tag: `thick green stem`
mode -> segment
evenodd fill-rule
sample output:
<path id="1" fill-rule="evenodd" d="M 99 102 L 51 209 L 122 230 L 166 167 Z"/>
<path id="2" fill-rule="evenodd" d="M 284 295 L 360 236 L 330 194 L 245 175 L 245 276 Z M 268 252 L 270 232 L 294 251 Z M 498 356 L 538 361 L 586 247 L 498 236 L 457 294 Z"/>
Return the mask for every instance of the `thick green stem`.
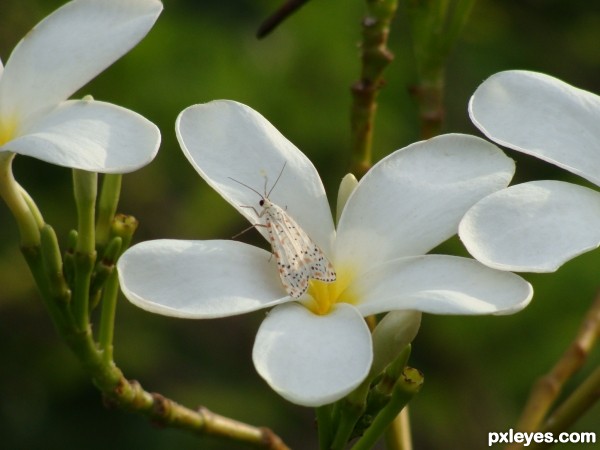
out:
<path id="1" fill-rule="evenodd" d="M 333 405 L 329 404 L 316 408 L 316 415 L 318 431 L 319 447 L 320 450 L 329 450 L 330 447 L 333 440 L 334 429 L 333 428 Z"/>
<path id="2" fill-rule="evenodd" d="M 444 120 L 444 102 L 445 80 L 445 72 L 443 67 L 439 67 L 437 71 L 421 76 L 417 84 L 411 88 L 411 93 L 417 102 L 420 126 L 420 139 L 429 139 L 438 135 L 441 133 Z"/>
<path id="3" fill-rule="evenodd" d="M 350 439 L 357 423 L 364 413 L 366 409 L 366 401 L 369 390 L 370 383 L 370 379 L 367 379 L 357 388 L 347 396 L 339 401 L 336 405 L 338 412 L 335 425 L 335 433 L 333 441 L 330 447 L 333 450 L 341 450 L 345 448 L 347 443 Z"/>
<path id="4" fill-rule="evenodd" d="M 352 165 L 350 171 L 360 178 L 368 171 L 372 164 L 372 146 L 374 123 L 377 106 L 376 100 L 379 92 L 384 85 L 383 72 L 393 59 L 393 55 L 387 47 L 390 25 L 397 8 L 397 0 L 366 0 L 367 14 L 363 20 L 362 49 L 361 60 L 362 66 L 360 79 L 351 87 L 353 98 L 351 113 L 352 147 Z"/>
<path id="5" fill-rule="evenodd" d="M 103 356 L 107 364 L 113 360 L 113 347 L 114 325 L 116 314 L 116 308 L 119 289 L 118 277 L 115 270 L 110 275 L 104 286 L 102 293 L 102 308 L 98 339 L 99 347 L 104 353 Z"/>
<path id="6" fill-rule="evenodd" d="M 73 313 L 80 330 L 85 330 L 89 328 L 89 318 L 91 277 L 96 258 L 95 241 L 95 206 L 97 191 L 97 174 L 81 170 L 73 169 L 73 178 L 74 193 L 78 215 L 78 235 L 74 257 L 74 265 L 75 273 L 73 291 Z"/>
<path id="7" fill-rule="evenodd" d="M 288 450 L 287 446 L 269 429 L 255 427 L 215 414 L 204 408 L 192 410 L 181 405 L 158 394 L 147 392 L 137 383 L 126 379 L 121 371 L 114 363 L 95 343 L 88 322 L 84 328 L 71 317 L 65 284 L 59 272 L 60 261 L 56 257 L 59 251 L 53 231 L 49 226 L 43 229 L 42 247 L 23 247 L 23 253 L 39 288 L 52 320 L 60 336 L 71 349 L 81 363 L 86 373 L 104 396 L 107 404 L 147 416 L 154 423 L 185 430 L 200 435 L 209 435 L 231 441 L 243 442 L 257 448 L 277 450 Z"/>
<path id="8" fill-rule="evenodd" d="M 40 245 L 40 224 L 37 219 L 41 219 L 41 215 L 36 216 L 27 202 L 31 200 L 29 196 L 24 196 L 22 187 L 15 181 L 12 171 L 12 164 L 15 154 L 10 152 L 0 152 L 0 195 L 8 206 L 16 220 L 19 229 L 22 247 L 36 247 Z M 35 211 L 39 212 L 36 206 Z"/>
<path id="9" fill-rule="evenodd" d="M 21 247 L 21 251 L 28 265 L 44 301 L 45 306 L 50 314 L 53 323 L 58 331 L 68 327 L 71 322 L 70 310 L 66 301 L 62 296 L 56 297 L 53 295 L 57 292 L 51 287 L 50 282 L 45 271 L 45 265 L 43 261 L 41 246 L 35 247 Z"/>
<path id="10" fill-rule="evenodd" d="M 233 441 L 244 442 L 258 448 L 281 450 L 289 449 L 282 441 L 268 429 L 255 427 L 215 414 L 204 408 L 192 410 L 156 393 L 151 393 L 143 389 L 139 383 L 127 380 L 119 368 L 113 363 L 105 360 L 100 350 L 96 347 L 89 329 L 84 330 L 62 329 L 60 334 L 80 360 L 87 374 L 102 393 L 108 405 L 147 416 L 154 423 L 169 427 L 182 429 L 202 435 L 210 435 Z"/>
<path id="11" fill-rule="evenodd" d="M 78 220 L 78 237 L 76 251 L 82 253 L 92 254 L 95 250 L 95 212 L 97 192 L 97 174 L 92 172 L 77 169 L 73 169 L 73 184 L 75 201 L 77 206 Z"/>

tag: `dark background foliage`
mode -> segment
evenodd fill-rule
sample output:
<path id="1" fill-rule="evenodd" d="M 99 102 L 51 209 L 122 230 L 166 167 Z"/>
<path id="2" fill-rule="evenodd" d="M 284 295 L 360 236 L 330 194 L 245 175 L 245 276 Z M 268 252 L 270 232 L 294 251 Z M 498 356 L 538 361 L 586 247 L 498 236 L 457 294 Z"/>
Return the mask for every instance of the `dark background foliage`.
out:
<path id="1" fill-rule="evenodd" d="M 146 40 L 78 93 L 131 108 L 157 123 L 163 134 L 161 152 L 151 165 L 125 177 L 120 211 L 135 215 L 141 222 L 136 241 L 157 238 L 205 239 L 230 237 L 247 225 L 232 209 L 204 184 L 181 154 L 173 132 L 176 115 L 187 106 L 220 98 L 238 99 L 259 111 L 314 161 L 332 195 L 349 162 L 349 87 L 358 75 L 358 49 L 363 2 L 313 0 L 264 41 L 253 37 L 260 22 L 280 4 L 274 0 L 164 0 L 165 10 Z M 525 275 L 537 291 L 532 305 L 518 315 L 502 317 L 451 317 L 425 316 L 410 363 L 425 372 L 425 387 L 411 404 L 416 449 L 484 448 L 488 431 L 503 431 L 512 427 L 532 381 L 546 371 L 567 346 L 599 285 L 600 250 L 579 257 L 552 275 Z M 0 207 L 0 447 L 10 449 L 190 448 L 221 449 L 240 446 L 153 427 L 142 418 L 102 407 L 101 399 L 66 347 L 57 339 L 19 252 L 16 226 L 6 207 Z M 312 410 L 290 404 L 274 394 L 256 374 L 250 359 L 253 337 L 264 312 L 211 321 L 175 320 L 139 311 L 124 300 L 118 306 L 115 359 L 128 377 L 189 406 L 202 405 L 234 418 L 274 428 L 295 450 L 316 448 Z M 581 0 L 481 0 L 448 64 L 446 132 L 478 133 L 468 120 L 466 108 L 469 97 L 482 80 L 497 71 L 520 68 L 545 72 L 592 92 L 600 93 L 600 3 Z M 389 43 L 397 58 L 386 73 L 387 84 L 381 96 L 375 141 L 376 159 L 419 139 L 415 105 L 407 90 L 416 78 L 402 1 Z M 75 222 L 69 171 L 20 156 L 15 162 L 16 177 L 28 189 L 63 241 Z M 5 62 L 15 44 L 35 23 L 64 2 L 56 0 L 3 0 L 0 6 L 0 56 Z M 516 182 L 530 179 L 555 178 L 586 182 L 534 159 L 509 152 L 518 161 Z M 600 410 L 597 405 L 575 429 L 600 432 Z M 465 254 L 456 238 L 443 246 L 440 251 Z M 598 350 L 584 369 L 584 375 L 600 362 Z"/>

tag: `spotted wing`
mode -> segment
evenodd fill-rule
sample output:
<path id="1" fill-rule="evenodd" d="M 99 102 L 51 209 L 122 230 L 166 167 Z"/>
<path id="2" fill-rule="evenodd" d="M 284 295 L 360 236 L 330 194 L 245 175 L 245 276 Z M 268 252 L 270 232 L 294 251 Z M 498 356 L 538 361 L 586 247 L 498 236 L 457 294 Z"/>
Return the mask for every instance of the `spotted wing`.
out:
<path id="1" fill-rule="evenodd" d="M 294 298 L 299 298 L 306 292 L 310 278 L 326 282 L 333 282 L 336 278 L 336 274 L 332 265 L 321 250 L 298 224 L 285 211 L 275 204 L 270 203 L 265 209 L 266 224 L 273 253 L 276 259 L 281 280 L 288 294 Z"/>

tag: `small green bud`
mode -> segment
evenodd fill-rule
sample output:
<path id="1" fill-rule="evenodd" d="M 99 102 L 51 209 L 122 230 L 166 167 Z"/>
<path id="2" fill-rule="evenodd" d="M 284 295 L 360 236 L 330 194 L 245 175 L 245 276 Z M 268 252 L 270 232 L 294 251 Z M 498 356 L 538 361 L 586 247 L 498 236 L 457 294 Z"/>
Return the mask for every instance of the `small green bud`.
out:
<path id="1" fill-rule="evenodd" d="M 100 298 L 99 294 L 109 276 L 114 270 L 115 264 L 117 259 L 120 254 L 122 245 L 122 239 L 119 237 L 114 237 L 109 243 L 105 250 L 103 255 L 96 264 L 92 276 L 90 288 L 90 299 L 92 299 L 92 307 L 96 306 Z"/>

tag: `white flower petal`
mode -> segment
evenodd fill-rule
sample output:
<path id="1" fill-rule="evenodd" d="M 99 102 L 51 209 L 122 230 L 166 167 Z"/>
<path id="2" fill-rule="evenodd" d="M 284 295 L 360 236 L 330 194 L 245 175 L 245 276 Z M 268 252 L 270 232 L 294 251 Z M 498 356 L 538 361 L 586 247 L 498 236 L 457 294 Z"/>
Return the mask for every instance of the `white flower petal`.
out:
<path id="1" fill-rule="evenodd" d="M 129 300 L 140 308 L 163 315 L 186 318 L 210 318 L 223 317 L 245 313 L 288 301 L 278 277 L 274 262 L 267 251 L 235 241 L 203 241 L 155 240 L 140 243 L 127 250 L 118 261 L 118 270 L 122 291 Z"/>
<path id="2" fill-rule="evenodd" d="M 424 254 L 457 232 L 458 223 L 466 211 L 481 198 L 508 185 L 514 171 L 514 163 L 492 144 L 482 139 L 467 135 L 449 134 L 413 144 L 388 156 L 373 167 L 364 177 L 348 200 L 339 222 L 335 247 L 335 262 L 343 261 L 356 265 L 359 273 L 367 270 L 373 265 L 373 261 L 382 262 L 400 257 Z"/>
<path id="3" fill-rule="evenodd" d="M 417 257 L 400 258 L 377 267 L 356 279 L 355 284 L 350 288 L 354 298 L 360 299 L 360 303 L 355 307 L 365 316 L 387 311 L 402 310 L 416 310 L 429 313 L 444 314 L 478 315 L 483 314 L 507 314 L 516 312 L 524 308 L 530 301 L 533 293 L 531 285 L 515 274 L 491 269 L 472 259 L 443 255 L 426 255 Z"/>
<path id="4" fill-rule="evenodd" d="M 160 132 L 156 126 L 138 114 L 112 104 L 95 101 L 78 100 L 64 102 L 32 124 L 22 136 L 5 144 L 2 149 L 37 158 L 55 164 L 67 167 L 105 173 L 123 173 L 135 170 L 150 162 L 157 153 L 160 142 Z"/>
<path id="5" fill-rule="evenodd" d="M 540 272 L 553 272 L 565 262 L 600 245 L 600 193 L 587 188 L 564 182 L 546 180 L 525 183 L 513 186 L 495 193 L 477 203 L 465 216 L 460 225 L 460 236 L 470 253 L 484 264 L 502 270 Z"/>
<path id="6" fill-rule="evenodd" d="M 181 113 L 177 120 L 176 130 L 180 145 L 188 159 L 201 176 L 230 203 L 253 224 L 262 223 L 251 208 L 242 208 L 241 206 L 252 206 L 260 213 L 259 195 L 250 189 L 254 189 L 261 195 L 270 194 L 271 201 L 287 211 L 305 231 L 325 252 L 329 254 L 334 236 L 333 220 L 322 183 L 316 170 L 310 160 L 291 143 L 261 115 L 249 107 L 236 102 L 222 100 L 189 107 Z M 263 226 L 257 228 L 266 238 L 266 231 Z M 281 179 L 276 180 L 281 172 Z M 248 188 L 238 183 L 247 184 Z"/>
<path id="7" fill-rule="evenodd" d="M 470 100 L 469 108 L 470 116 L 477 127 L 491 139 L 502 145 L 534 156 L 557 165 L 600 185 L 600 97 L 589 92 L 576 88 L 550 76 L 539 73 L 523 71 L 507 71 L 495 74 L 480 85 Z"/>
<path id="8" fill-rule="evenodd" d="M 56 105 L 65 99 L 128 51 L 142 39 L 153 25 L 162 9 L 162 4 L 157 0 L 76 0 L 66 4 L 42 21 L 28 33 L 14 49 L 6 65 L 0 84 L 0 117 L 23 120 L 36 111 Z"/>
<path id="9" fill-rule="evenodd" d="M 257 335 L 253 351 L 253 361 L 258 372 L 274 390 L 291 402 L 306 406 L 318 406 L 335 401 L 349 393 L 361 383 L 367 375 L 372 361 L 371 335 L 363 319 L 354 307 L 346 304 L 340 304 L 327 315 L 320 316 L 314 314 L 299 304 L 291 303 L 273 308 L 261 325 Z"/>

